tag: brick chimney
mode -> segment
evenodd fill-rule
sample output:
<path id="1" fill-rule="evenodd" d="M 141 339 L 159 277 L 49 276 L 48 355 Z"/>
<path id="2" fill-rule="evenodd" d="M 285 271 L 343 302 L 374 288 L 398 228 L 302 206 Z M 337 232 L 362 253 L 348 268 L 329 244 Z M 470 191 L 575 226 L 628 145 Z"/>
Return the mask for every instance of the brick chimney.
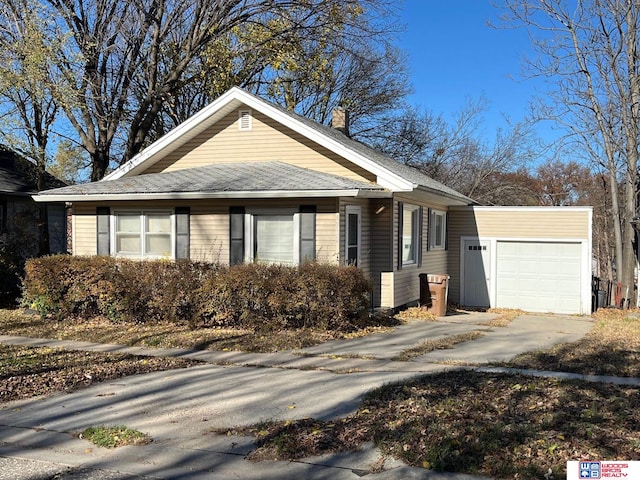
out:
<path id="1" fill-rule="evenodd" d="M 336 129 L 342 132 L 344 135 L 349 136 L 349 112 L 342 107 L 337 107 L 332 112 L 331 126 Z"/>

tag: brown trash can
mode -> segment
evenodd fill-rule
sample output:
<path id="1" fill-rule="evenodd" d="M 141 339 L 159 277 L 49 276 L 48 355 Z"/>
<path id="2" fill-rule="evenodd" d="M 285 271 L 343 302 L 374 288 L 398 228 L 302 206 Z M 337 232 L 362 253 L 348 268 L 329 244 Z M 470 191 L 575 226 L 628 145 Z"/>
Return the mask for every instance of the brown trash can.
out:
<path id="1" fill-rule="evenodd" d="M 430 312 L 440 317 L 446 315 L 447 311 L 448 284 L 450 277 L 449 275 L 439 275 L 419 274 L 420 282 L 420 303 L 421 307 L 425 308 Z"/>

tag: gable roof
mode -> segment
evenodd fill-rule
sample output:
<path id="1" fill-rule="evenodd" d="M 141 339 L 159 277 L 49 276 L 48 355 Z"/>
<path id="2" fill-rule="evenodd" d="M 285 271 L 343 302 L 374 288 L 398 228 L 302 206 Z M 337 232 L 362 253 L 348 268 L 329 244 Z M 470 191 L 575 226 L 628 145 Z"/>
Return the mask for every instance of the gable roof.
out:
<path id="1" fill-rule="evenodd" d="M 38 193 L 37 183 L 36 168 L 35 164 L 13 152 L 0 146 L 0 194 L 6 194 L 20 196 L 29 196 Z M 45 173 L 45 184 L 47 188 L 55 188 L 64 186 L 66 184 L 47 173 Z"/>
<path id="2" fill-rule="evenodd" d="M 141 199 L 246 198 L 273 197 L 275 193 L 278 197 L 321 196 L 390 196 L 390 192 L 377 185 L 310 170 L 281 162 L 244 162 L 215 164 L 195 168 L 125 177 L 108 181 L 83 184 L 42 192 L 40 196 L 42 200 L 87 201 L 121 199 L 124 194 L 127 199 Z"/>
<path id="3" fill-rule="evenodd" d="M 474 204 L 473 200 L 423 174 L 416 169 L 399 163 L 393 159 L 362 143 L 348 137 L 335 129 L 318 123 L 296 114 L 237 87 L 233 87 L 219 98 L 165 135 L 102 180 L 109 181 L 141 174 L 146 169 L 236 109 L 245 106 L 257 111 L 376 175 L 378 184 L 393 192 L 409 192 L 417 189 L 448 198 L 454 204 L 461 205 Z"/>

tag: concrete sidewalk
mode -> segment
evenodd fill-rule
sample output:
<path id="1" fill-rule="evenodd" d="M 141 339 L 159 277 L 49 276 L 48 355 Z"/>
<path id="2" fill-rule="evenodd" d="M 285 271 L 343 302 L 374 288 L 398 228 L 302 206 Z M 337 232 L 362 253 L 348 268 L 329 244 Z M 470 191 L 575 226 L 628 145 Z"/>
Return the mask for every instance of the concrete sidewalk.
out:
<path id="1" fill-rule="evenodd" d="M 0 336 L 0 343 L 24 344 L 148 355 L 164 355 L 198 359 L 208 363 L 187 369 L 128 377 L 104 383 L 69 394 L 11 403 L 0 410 L 0 479 L 128 479 L 132 478 L 177 479 L 300 479 L 412 478 L 431 479 L 469 479 L 478 477 L 442 474 L 408 467 L 398 462 L 383 458 L 375 447 L 368 445 L 359 452 L 331 455 L 294 462 L 249 462 L 243 458 L 252 448 L 253 439 L 221 436 L 212 433 L 212 429 L 257 423 L 263 420 L 281 420 L 311 417 L 323 420 L 336 419 L 355 412 L 363 395 L 368 391 L 386 383 L 405 380 L 417 375 L 457 368 L 467 359 L 474 364 L 509 358 L 525 351 L 581 338 L 593 325 L 590 318 L 555 316 L 522 316 L 508 326 L 490 328 L 482 324 L 491 319 L 490 314 L 474 314 L 446 317 L 437 322 L 411 322 L 390 332 L 351 340 L 331 342 L 294 352 L 267 354 L 152 349 Z M 124 425 L 150 434 L 154 440 L 150 445 L 106 450 L 94 446 L 77 435 L 84 427 L 102 425 Z M 399 353 L 422 342 L 479 329 L 483 331 L 484 337 L 457 345 L 451 350 L 432 352 L 405 363 L 392 360 Z M 369 473 L 376 462 L 386 467 L 382 473 Z"/>

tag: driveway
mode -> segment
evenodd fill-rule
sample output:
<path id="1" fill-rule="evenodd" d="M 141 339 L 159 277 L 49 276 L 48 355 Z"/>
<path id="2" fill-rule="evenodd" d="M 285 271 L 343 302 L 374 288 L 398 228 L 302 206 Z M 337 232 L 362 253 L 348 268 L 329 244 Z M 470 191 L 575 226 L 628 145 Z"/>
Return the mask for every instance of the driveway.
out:
<path id="1" fill-rule="evenodd" d="M 438 474 L 421 469 L 412 469 L 394 461 L 387 461 L 385 473 L 368 474 L 371 465 L 380 459 L 380 453 L 372 446 L 366 446 L 359 452 L 325 456 L 297 462 L 247 462 L 243 457 L 251 448 L 252 439 L 212 434 L 212 429 L 251 424 L 268 419 L 279 420 L 312 417 L 325 420 L 341 417 L 355 412 L 364 393 L 385 383 L 405 380 L 419 374 L 442 371 L 468 361 L 475 364 L 496 360 L 506 360 L 519 353 L 581 338 L 592 326 L 591 318 L 556 316 L 522 316 L 506 327 L 489 328 L 484 323 L 491 318 L 489 314 L 470 314 L 465 316 L 452 316 L 433 323 L 413 322 L 388 333 L 353 340 L 332 342 L 306 349 L 302 352 L 265 355 L 175 351 L 175 355 L 196 357 L 212 363 L 187 369 L 129 377 L 104 383 L 70 394 L 13 403 L 0 410 L 0 479 L 119 479 L 142 478 L 175 479 L 301 479 L 411 478 L 446 479 L 475 478 L 470 476 Z M 124 425 L 150 434 L 154 440 L 150 445 L 108 450 L 96 447 L 77 436 L 85 427 L 103 425 Z M 487 330 L 482 338 L 456 345 L 452 350 L 432 352 L 405 363 L 392 360 L 398 353 L 422 341 L 478 329 Z M 67 348 L 119 349 L 114 346 L 67 345 Z M 33 341 L 0 336 L 0 343 L 16 343 Z M 214 365 L 222 361 L 233 365 Z M 55 347 L 59 342 L 47 342 Z"/>

